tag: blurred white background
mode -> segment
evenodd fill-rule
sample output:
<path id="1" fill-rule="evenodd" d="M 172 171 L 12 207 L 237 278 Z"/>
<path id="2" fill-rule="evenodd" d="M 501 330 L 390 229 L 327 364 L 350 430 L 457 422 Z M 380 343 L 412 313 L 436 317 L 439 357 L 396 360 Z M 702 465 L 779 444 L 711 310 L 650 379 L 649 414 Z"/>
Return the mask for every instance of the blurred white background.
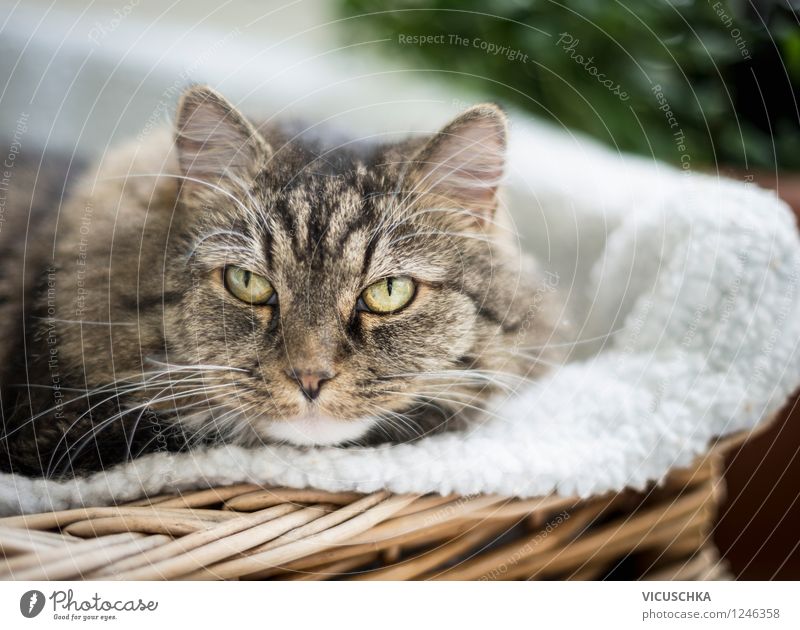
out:
<path id="1" fill-rule="evenodd" d="M 452 97 L 412 77 L 410 73 L 392 69 L 386 59 L 375 62 L 370 42 L 344 47 L 339 36 L 342 26 L 331 14 L 332 4 L 316 0 L 281 2 L 181 0 L 170 3 L 143 0 L 84 2 L 77 0 L 30 0 L 0 5 L 0 123 L 3 129 L 13 129 L 21 113 L 29 114 L 29 141 L 84 155 L 102 152 L 111 141 L 148 131 L 154 124 L 169 121 L 180 90 L 193 82 L 206 82 L 215 86 L 251 114 L 262 118 L 289 113 L 315 120 L 333 116 L 335 125 L 356 126 L 364 132 L 408 129 L 418 125 L 425 129 L 453 113 Z"/>

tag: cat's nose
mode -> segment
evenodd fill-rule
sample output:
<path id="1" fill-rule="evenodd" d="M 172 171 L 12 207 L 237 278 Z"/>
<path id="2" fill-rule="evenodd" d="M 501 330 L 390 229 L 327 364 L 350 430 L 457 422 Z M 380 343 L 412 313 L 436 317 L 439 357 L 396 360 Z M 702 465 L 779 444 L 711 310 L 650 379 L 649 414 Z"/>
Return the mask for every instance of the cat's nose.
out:
<path id="1" fill-rule="evenodd" d="M 331 372 L 324 370 L 317 370 L 287 369 L 286 374 L 292 379 L 296 381 L 304 395 L 309 401 L 314 400 L 319 396 L 322 386 L 326 382 L 330 380 L 336 375 Z"/>

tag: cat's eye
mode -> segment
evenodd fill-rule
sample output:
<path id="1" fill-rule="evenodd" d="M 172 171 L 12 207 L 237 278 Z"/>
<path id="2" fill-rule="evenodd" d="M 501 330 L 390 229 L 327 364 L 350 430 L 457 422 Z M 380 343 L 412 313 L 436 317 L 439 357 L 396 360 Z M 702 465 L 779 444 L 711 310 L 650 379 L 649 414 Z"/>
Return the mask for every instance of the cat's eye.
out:
<path id="1" fill-rule="evenodd" d="M 393 276 L 378 281 L 367 287 L 361 294 L 361 300 L 368 311 L 383 314 L 395 312 L 408 305 L 414 296 L 416 288 L 413 280 L 407 276 Z"/>
<path id="2" fill-rule="evenodd" d="M 224 271 L 224 282 L 225 286 L 230 293 L 240 300 L 247 303 L 255 305 L 262 305 L 270 303 L 276 294 L 270 282 L 262 276 L 241 267 L 233 266 L 227 266 Z"/>

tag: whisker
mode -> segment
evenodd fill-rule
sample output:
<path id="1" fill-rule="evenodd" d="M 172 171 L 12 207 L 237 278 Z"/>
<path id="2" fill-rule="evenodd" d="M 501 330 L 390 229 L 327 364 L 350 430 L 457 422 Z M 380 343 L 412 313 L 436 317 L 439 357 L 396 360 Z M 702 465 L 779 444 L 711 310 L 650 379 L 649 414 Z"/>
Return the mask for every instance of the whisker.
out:
<path id="1" fill-rule="evenodd" d="M 92 437 L 96 437 L 100 432 L 130 413 L 141 409 L 145 409 L 152 405 L 197 395 L 211 388 L 202 388 L 180 393 L 159 399 L 151 399 L 144 403 L 123 410 L 102 421 L 97 427 L 93 427 L 78 438 L 79 442 L 82 446 L 74 451 L 75 447 L 69 448 L 53 463 L 53 458 L 57 452 L 57 448 L 67 436 L 69 429 L 64 434 L 57 444 L 50 461 L 48 465 L 46 476 L 50 477 L 50 471 L 58 466 L 65 457 L 69 457 L 72 462 L 86 447 L 90 442 Z M 213 388 L 223 388 L 229 386 L 226 384 L 221 385 L 211 387 Z M 75 426 L 77 420 L 71 425 L 70 429 Z M 204 402 L 201 398 L 197 404 Z"/>
<path id="2" fill-rule="evenodd" d="M 81 320 L 57 319 L 59 318 L 33 316 L 32 319 L 43 321 L 53 322 L 65 324 L 88 325 L 111 326 L 137 326 L 138 322 L 113 322 Z"/>

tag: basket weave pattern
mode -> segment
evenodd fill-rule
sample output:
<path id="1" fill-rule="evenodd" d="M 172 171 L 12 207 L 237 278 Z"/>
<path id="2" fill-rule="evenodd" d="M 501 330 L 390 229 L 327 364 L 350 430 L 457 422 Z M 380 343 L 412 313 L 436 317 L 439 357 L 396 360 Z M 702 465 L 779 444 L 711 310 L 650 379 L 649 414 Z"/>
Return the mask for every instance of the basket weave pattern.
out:
<path id="1" fill-rule="evenodd" d="M 282 579 L 301 580 L 348 579 L 597 579 L 610 576 L 662 579 L 713 579 L 727 576 L 709 539 L 722 489 L 719 450 L 712 450 L 692 468 L 673 472 L 664 483 L 642 492 L 627 491 L 584 500 L 556 497 L 521 500 L 488 495 L 452 496 L 338 493 L 261 487 L 247 483 L 172 496 L 162 496 L 114 507 L 92 507 L 0 519 L 0 579 Z"/>

